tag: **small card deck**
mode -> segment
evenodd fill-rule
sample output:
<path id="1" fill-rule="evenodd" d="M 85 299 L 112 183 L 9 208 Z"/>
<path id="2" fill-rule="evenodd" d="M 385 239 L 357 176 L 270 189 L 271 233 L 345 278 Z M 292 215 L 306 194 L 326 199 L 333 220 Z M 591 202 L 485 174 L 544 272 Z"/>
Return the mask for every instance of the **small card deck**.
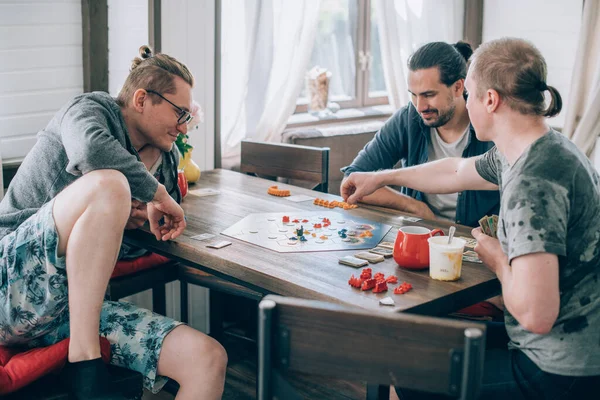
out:
<path id="1" fill-rule="evenodd" d="M 391 249 L 386 248 L 382 247 L 378 247 L 368 250 L 369 252 L 380 255 L 384 256 L 386 258 L 392 257 L 393 255 L 393 250 Z"/>
<path id="2" fill-rule="evenodd" d="M 462 256 L 463 261 L 478 263 L 482 263 L 482 262 L 479 258 L 477 253 L 473 251 L 468 250 L 463 253 L 463 258 Z"/>
<path id="3" fill-rule="evenodd" d="M 473 250 L 477 244 L 477 240 L 473 238 L 461 236 L 461 237 L 458 238 L 465 240 L 466 242 L 465 247 L 466 248 L 464 249 Z"/>
<path id="4" fill-rule="evenodd" d="M 387 242 L 383 241 L 378 244 L 378 248 L 379 247 L 385 248 L 393 250 L 394 246 L 394 243 L 392 242 Z"/>
<path id="5" fill-rule="evenodd" d="M 357 268 L 368 265 L 369 263 L 368 261 L 354 257 L 355 256 L 345 256 L 341 258 L 339 258 L 339 263 L 342 264 Z"/>
<path id="6" fill-rule="evenodd" d="M 369 252 L 361 252 L 356 254 L 355 253 L 354 257 L 366 260 L 371 263 L 378 263 L 384 261 L 384 257 L 385 256 L 376 254 Z"/>

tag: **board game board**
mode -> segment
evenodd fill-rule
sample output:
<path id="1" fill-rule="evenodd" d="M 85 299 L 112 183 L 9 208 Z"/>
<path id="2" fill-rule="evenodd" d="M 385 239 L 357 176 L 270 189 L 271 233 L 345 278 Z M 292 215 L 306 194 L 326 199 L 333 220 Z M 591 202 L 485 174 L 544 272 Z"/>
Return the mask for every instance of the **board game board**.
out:
<path id="1" fill-rule="evenodd" d="M 331 211 L 318 211 L 314 212 L 281 213 L 258 213 L 249 215 L 225 230 L 221 234 L 279 252 L 302 252 L 369 249 L 376 247 L 391 228 L 391 226 Z"/>

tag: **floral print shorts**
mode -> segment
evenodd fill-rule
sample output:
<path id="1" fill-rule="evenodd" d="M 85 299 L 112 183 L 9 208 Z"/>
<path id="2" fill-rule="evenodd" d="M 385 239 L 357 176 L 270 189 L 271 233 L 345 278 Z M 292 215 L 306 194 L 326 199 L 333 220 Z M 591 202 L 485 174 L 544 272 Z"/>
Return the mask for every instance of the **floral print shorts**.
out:
<path id="1" fill-rule="evenodd" d="M 69 336 L 69 320 L 67 275 L 65 258 L 57 256 L 58 238 L 52 212 L 53 201 L 49 201 L 35 214 L 20 225 L 18 229 L 0 240 L 0 345 L 13 346 L 22 346 L 30 348 L 46 346 L 59 342 Z M 111 344 L 111 364 L 120 366 L 140 372 L 144 377 L 144 386 L 155 393 L 159 391 L 167 381 L 166 377 L 157 376 L 157 365 L 163 341 L 167 334 L 181 323 L 125 302 L 104 301 L 100 318 L 100 334 L 108 339 Z"/>

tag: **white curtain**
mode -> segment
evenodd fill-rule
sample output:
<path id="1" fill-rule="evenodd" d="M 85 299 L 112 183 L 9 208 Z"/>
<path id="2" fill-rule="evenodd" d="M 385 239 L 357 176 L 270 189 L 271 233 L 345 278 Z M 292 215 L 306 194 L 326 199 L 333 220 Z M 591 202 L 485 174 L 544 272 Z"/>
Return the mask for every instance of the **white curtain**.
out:
<path id="1" fill-rule="evenodd" d="M 433 41 L 442 41 L 450 43 L 455 43 L 463 37 L 464 14 L 464 0 L 376 0 L 378 24 L 384 75 L 390 103 L 396 109 L 407 105 L 409 101 L 406 82 L 408 73 L 407 62 L 409 55 L 421 45 Z"/>
<path id="2" fill-rule="evenodd" d="M 222 164 L 225 169 L 239 164 L 240 143 L 245 137 L 263 141 L 278 141 L 290 115 L 294 112 L 297 100 L 302 88 L 317 30 L 320 0 L 223 0 L 222 6 L 221 71 L 221 130 Z"/>
<path id="3" fill-rule="evenodd" d="M 600 1 L 585 1 L 583 10 L 582 23 L 571 83 L 571 91 L 568 101 L 563 132 L 583 151 L 589 156 L 595 148 L 600 132 Z"/>

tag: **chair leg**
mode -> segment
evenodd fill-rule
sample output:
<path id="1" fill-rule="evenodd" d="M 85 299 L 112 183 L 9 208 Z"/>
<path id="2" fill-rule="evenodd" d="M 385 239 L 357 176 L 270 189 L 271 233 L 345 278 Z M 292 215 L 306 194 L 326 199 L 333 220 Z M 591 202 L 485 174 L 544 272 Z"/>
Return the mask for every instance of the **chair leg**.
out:
<path id="1" fill-rule="evenodd" d="M 390 396 L 390 387 L 391 386 L 387 385 L 367 384 L 367 389 L 366 400 L 388 400 Z"/>
<path id="2" fill-rule="evenodd" d="M 180 318 L 181 322 L 185 323 L 189 323 L 188 296 L 188 284 L 186 280 L 180 278 Z"/>
<path id="3" fill-rule="evenodd" d="M 158 313 L 156 314 L 166 315 L 166 284 L 162 283 L 163 284 L 158 284 L 152 288 L 152 300 L 153 312 Z"/>
<path id="4" fill-rule="evenodd" d="M 222 342 L 224 329 L 223 326 L 223 310 L 224 294 L 210 288 L 209 293 L 209 328 L 210 336 L 217 340 L 217 341 Z"/>

